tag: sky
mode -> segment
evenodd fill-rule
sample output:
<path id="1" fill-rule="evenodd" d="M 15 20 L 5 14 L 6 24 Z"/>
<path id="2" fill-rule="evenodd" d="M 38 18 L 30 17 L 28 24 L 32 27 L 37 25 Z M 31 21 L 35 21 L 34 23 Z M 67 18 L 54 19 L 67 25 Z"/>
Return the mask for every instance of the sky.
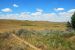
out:
<path id="1" fill-rule="evenodd" d="M 71 17 L 75 11 L 75 0 L 0 0 L 0 19 L 9 19 L 24 20 L 39 21 L 45 21 L 60 22 L 65 22 L 70 21 Z"/>

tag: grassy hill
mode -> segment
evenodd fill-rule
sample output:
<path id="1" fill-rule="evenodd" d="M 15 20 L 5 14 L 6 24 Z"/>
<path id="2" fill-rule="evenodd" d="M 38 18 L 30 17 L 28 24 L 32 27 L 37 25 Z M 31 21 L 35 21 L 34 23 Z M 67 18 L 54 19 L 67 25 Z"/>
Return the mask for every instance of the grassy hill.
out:
<path id="1" fill-rule="evenodd" d="M 2 20 L 4 19 L 0 20 L 0 50 L 75 50 L 75 31 L 66 31 L 67 27 L 66 28 L 66 23 L 62 22 L 64 23 L 57 22 L 53 22 L 43 21 L 29 21 L 15 20 L 4 20 L 6 19 Z"/>
<path id="2" fill-rule="evenodd" d="M 63 31 L 66 30 L 66 23 L 62 22 L 63 23 L 58 22 L 54 22 L 42 21 L 29 21 L 15 20 L 5 20 L 1 19 L 0 22 L 0 32 L 10 31 L 13 30 L 21 29 L 24 28 L 22 29 L 35 30 L 59 30 Z"/>

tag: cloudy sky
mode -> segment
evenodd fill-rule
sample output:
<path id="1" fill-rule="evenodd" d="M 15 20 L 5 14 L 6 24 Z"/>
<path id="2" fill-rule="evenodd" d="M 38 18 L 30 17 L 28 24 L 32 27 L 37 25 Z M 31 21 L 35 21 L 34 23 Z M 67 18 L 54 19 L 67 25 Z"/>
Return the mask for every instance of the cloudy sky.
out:
<path id="1" fill-rule="evenodd" d="M 71 17 L 75 10 L 75 0 L 0 0 L 0 19 L 10 19 L 25 20 L 40 21 L 45 21 L 60 22 L 65 22 L 69 21 Z"/>

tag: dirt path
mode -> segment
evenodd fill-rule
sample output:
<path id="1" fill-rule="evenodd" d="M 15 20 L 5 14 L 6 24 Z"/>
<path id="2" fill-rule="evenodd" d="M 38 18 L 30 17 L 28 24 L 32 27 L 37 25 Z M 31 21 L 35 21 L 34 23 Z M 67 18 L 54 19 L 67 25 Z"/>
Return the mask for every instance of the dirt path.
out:
<path id="1" fill-rule="evenodd" d="M 13 36 L 22 42 L 35 50 L 42 50 L 38 48 L 24 40 L 23 40 L 14 34 L 12 34 Z"/>

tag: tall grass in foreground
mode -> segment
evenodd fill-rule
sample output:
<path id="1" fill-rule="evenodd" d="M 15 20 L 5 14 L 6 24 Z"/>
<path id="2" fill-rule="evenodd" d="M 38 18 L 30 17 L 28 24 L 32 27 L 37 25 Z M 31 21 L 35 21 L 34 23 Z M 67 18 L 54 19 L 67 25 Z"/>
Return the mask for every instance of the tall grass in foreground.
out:
<path id="1" fill-rule="evenodd" d="M 27 41 L 38 48 L 42 49 L 43 50 L 75 50 L 75 31 L 70 31 L 72 32 L 68 31 L 56 31 L 50 30 L 36 31 L 32 30 L 34 31 L 27 30 L 21 29 L 17 31 L 14 31 L 13 33 L 22 39 L 26 40 Z M 8 35 L 9 34 L 5 35 L 8 36 Z M 2 43 L 0 43 L 0 44 L 4 44 Z M 0 37 L 2 37 L 1 35 Z M 0 39 L 0 41 L 1 41 L 1 40 Z M 15 45 L 15 47 L 16 47 L 16 46 Z"/>
<path id="2" fill-rule="evenodd" d="M 56 31 L 50 30 L 52 31 L 47 30 L 41 31 L 31 31 L 20 29 L 22 30 L 17 31 L 16 34 L 17 35 L 23 39 L 24 39 L 35 46 L 42 49 L 43 50 L 75 50 L 75 33 L 73 30 L 72 32 L 66 31 Z"/>

